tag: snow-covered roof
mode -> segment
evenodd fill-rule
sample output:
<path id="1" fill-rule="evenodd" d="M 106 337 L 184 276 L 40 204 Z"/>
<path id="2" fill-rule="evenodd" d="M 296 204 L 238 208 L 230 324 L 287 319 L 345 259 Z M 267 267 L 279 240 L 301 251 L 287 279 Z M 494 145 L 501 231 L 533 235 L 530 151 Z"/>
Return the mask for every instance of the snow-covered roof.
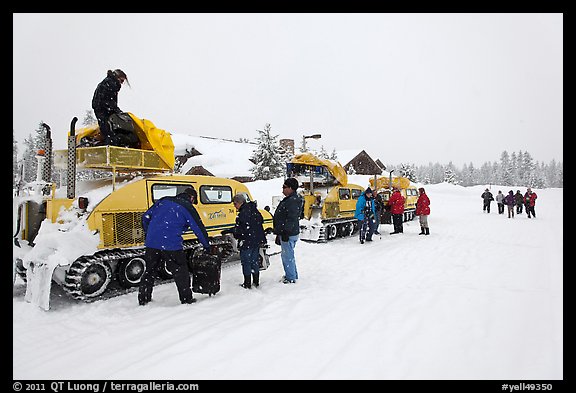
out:
<path id="1" fill-rule="evenodd" d="M 184 155 L 193 148 L 202 154 L 189 158 L 180 170 L 181 173 L 185 173 L 193 167 L 198 166 L 203 167 L 217 177 L 223 177 L 252 176 L 250 169 L 255 165 L 249 160 L 258 146 L 253 143 L 239 142 L 227 140 L 182 134 L 173 133 L 171 136 L 175 147 L 174 152 L 175 156 Z"/>

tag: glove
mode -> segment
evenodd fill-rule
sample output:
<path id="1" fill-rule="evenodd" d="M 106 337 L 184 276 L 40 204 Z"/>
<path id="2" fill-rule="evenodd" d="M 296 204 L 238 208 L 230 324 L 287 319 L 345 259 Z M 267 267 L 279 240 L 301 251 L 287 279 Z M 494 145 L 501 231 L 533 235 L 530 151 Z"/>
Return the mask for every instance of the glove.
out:
<path id="1" fill-rule="evenodd" d="M 285 232 L 284 231 L 281 235 L 281 240 L 285 242 L 289 241 L 289 235 Z"/>
<path id="2" fill-rule="evenodd" d="M 281 240 L 280 242 L 281 238 L 280 235 L 277 235 L 275 239 L 275 244 L 277 245 L 281 245 Z"/>
<path id="3" fill-rule="evenodd" d="M 211 255 L 218 255 L 219 253 L 219 249 L 217 245 L 211 245 L 209 249 L 210 256 Z"/>

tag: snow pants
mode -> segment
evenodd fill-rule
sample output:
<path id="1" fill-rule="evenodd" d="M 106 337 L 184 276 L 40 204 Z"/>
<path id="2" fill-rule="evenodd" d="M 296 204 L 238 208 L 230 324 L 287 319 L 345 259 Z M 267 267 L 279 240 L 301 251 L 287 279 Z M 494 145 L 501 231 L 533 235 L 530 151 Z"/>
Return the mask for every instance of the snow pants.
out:
<path id="1" fill-rule="evenodd" d="M 181 303 L 188 303 L 192 298 L 191 281 L 185 253 L 183 250 L 175 250 L 171 251 L 165 250 L 160 250 L 147 247 L 145 253 L 146 269 L 140 282 L 138 298 L 140 302 L 147 302 L 151 300 L 155 277 L 159 269 L 162 268 L 162 261 L 165 261 L 167 269 L 172 273 L 178 292 Z"/>
<path id="2" fill-rule="evenodd" d="M 359 236 L 361 242 L 363 242 L 365 239 L 371 241 L 374 230 L 373 220 L 372 219 L 365 216 L 364 220 L 360 221 L 360 225 Z"/>
<path id="3" fill-rule="evenodd" d="M 428 215 L 423 215 L 423 214 L 419 216 L 419 222 L 421 227 L 425 228 L 429 228 L 428 225 Z"/>
<path id="4" fill-rule="evenodd" d="M 393 214 L 392 216 L 393 222 L 394 232 L 399 233 L 403 233 L 403 214 Z"/>
<path id="5" fill-rule="evenodd" d="M 112 113 L 98 111 L 94 111 L 99 125 L 100 133 L 103 136 L 105 145 L 111 145 L 112 143 L 113 133 L 110 128 L 109 119 Z"/>

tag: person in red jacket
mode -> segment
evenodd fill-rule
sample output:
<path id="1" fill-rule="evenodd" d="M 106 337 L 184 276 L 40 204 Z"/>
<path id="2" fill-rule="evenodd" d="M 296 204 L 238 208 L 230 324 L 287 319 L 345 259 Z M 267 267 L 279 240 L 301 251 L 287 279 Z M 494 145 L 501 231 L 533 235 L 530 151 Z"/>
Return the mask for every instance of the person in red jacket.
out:
<path id="1" fill-rule="evenodd" d="M 391 208 L 392 219 L 393 221 L 394 231 L 390 233 L 390 235 L 399 233 L 403 233 L 403 218 L 405 198 L 401 194 L 399 188 L 394 188 L 393 194 L 391 196 L 389 200 L 389 204 Z"/>
<path id="2" fill-rule="evenodd" d="M 419 235 L 429 235 L 428 216 L 430 213 L 430 201 L 423 187 L 419 187 L 419 197 L 417 201 L 415 215 L 419 216 L 419 220 L 421 228 Z"/>
<path id="3" fill-rule="evenodd" d="M 535 211 L 535 201 L 537 197 L 536 193 L 531 190 L 531 188 L 527 188 L 527 191 L 524 196 L 524 203 L 526 207 L 526 212 L 528 216 L 528 218 L 531 218 L 531 213 L 534 218 L 536 218 Z"/>

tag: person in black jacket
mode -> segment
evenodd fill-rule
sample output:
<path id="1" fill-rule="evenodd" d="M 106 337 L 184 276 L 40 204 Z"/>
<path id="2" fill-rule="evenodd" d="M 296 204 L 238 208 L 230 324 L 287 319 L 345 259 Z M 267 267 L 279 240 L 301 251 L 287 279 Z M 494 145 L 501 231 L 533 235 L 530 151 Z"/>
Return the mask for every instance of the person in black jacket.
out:
<path id="1" fill-rule="evenodd" d="M 484 193 L 480 196 L 483 200 L 483 211 L 487 211 L 487 213 L 490 213 L 490 209 L 491 201 L 495 200 L 492 194 L 489 190 L 490 189 L 486 188 Z"/>
<path id="2" fill-rule="evenodd" d="M 259 251 L 260 245 L 266 243 L 266 239 L 263 227 L 263 218 L 254 201 L 247 202 L 245 194 L 236 194 L 233 198 L 233 203 L 238 212 L 235 227 L 228 231 L 222 231 L 223 234 L 228 233 L 232 233 L 234 238 L 238 240 L 238 247 L 240 251 L 240 256 L 244 280 L 243 284 L 240 284 L 243 288 L 250 289 L 252 284 L 252 279 L 255 287 L 259 287 Z"/>
<path id="3" fill-rule="evenodd" d="M 384 202 L 380 193 L 379 195 L 376 190 L 373 194 L 373 196 L 375 207 L 376 212 L 374 220 L 374 234 L 380 235 L 379 229 L 381 221 L 381 215 L 384 210 Z"/>
<path id="4" fill-rule="evenodd" d="M 276 236 L 276 244 L 281 245 L 281 257 L 283 264 L 285 274 L 282 280 L 283 284 L 295 283 L 298 278 L 298 274 L 295 260 L 294 249 L 299 237 L 300 230 L 299 221 L 303 207 L 303 200 L 296 192 L 299 186 L 297 179 L 293 178 L 289 178 L 284 181 L 283 188 L 283 193 L 285 197 L 279 204 L 273 216 L 273 231 Z"/>
<path id="5" fill-rule="evenodd" d="M 104 145 L 115 145 L 115 139 L 112 131 L 110 128 L 108 121 L 112 114 L 122 112 L 118 106 L 118 94 L 123 83 L 127 82 L 130 87 L 126 74 L 120 68 L 113 71 L 108 69 L 106 78 L 99 83 L 94 93 L 92 101 L 92 108 L 98 121 L 101 135 L 104 136 Z"/>

